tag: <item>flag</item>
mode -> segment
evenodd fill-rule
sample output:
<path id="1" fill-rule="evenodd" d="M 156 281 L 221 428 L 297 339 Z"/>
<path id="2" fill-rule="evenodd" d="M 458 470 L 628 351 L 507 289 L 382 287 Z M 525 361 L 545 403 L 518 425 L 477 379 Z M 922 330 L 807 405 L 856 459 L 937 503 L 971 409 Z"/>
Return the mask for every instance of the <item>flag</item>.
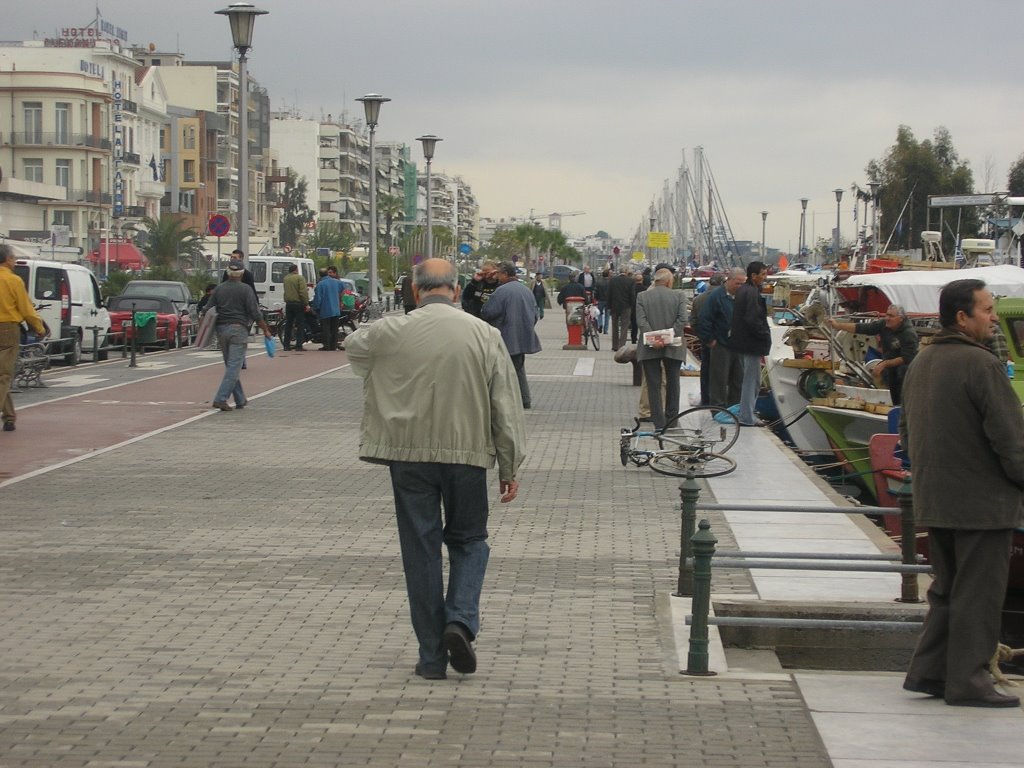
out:
<path id="1" fill-rule="evenodd" d="M 157 164 L 155 159 L 155 155 L 153 155 L 149 164 L 149 166 L 153 173 L 153 181 L 159 181 L 159 174 Z"/>

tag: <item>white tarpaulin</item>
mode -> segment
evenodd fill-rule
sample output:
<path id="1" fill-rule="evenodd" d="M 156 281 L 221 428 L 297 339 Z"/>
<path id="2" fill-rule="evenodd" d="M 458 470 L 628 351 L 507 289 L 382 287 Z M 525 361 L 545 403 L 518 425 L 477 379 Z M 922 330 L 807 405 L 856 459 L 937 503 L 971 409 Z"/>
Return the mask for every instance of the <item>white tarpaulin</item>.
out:
<path id="1" fill-rule="evenodd" d="M 960 279 L 982 279 L 994 296 L 1024 298 L 1024 269 L 1013 265 L 998 265 L 965 269 L 908 270 L 888 273 L 853 275 L 836 285 L 853 287 L 872 286 L 878 289 L 894 304 L 902 305 L 908 313 L 937 313 L 939 293 L 947 283 Z"/>

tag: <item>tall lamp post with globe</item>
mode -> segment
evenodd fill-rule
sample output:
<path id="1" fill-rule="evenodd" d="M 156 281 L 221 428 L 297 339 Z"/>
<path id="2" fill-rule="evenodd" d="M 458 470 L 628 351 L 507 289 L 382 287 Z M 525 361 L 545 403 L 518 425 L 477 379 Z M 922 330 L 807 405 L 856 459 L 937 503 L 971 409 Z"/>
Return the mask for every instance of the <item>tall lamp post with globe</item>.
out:
<path id="1" fill-rule="evenodd" d="M 249 190 L 248 113 L 248 95 L 247 54 L 252 46 L 252 41 L 255 18 L 269 12 L 255 8 L 251 3 L 238 2 L 218 11 L 217 14 L 227 16 L 230 24 L 233 46 L 239 55 L 239 169 L 237 240 L 238 248 L 248 256 L 249 212 Z"/>
<path id="2" fill-rule="evenodd" d="M 426 163 L 426 258 L 433 258 L 432 221 L 431 163 L 434 154 L 436 143 L 443 139 L 431 134 L 427 134 L 416 138 L 421 142 L 423 153 Z"/>
<path id="3" fill-rule="evenodd" d="M 369 290 L 371 303 L 379 300 L 377 264 L 377 241 L 378 237 L 377 214 L 377 193 L 375 143 L 375 131 L 378 121 L 381 104 L 391 100 L 378 94 L 368 94 L 356 100 L 363 103 L 366 121 L 369 131 L 369 169 L 370 179 L 369 190 L 370 200 L 369 211 L 370 221 L 369 244 Z"/>

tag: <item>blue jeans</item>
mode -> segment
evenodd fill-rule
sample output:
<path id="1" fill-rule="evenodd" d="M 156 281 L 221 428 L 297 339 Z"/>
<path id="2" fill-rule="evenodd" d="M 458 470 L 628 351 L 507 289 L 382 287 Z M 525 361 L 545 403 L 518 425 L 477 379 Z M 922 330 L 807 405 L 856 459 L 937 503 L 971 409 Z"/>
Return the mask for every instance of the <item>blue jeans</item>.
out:
<path id="1" fill-rule="evenodd" d="M 487 539 L 488 502 L 485 469 L 459 464 L 391 462 L 389 466 L 395 500 L 396 515 L 412 623 L 419 645 L 419 661 L 427 669 L 444 671 L 448 664 L 442 641 L 446 623 L 457 622 L 465 626 L 473 638 L 479 632 L 479 602 L 489 554 Z M 449 584 L 445 594 L 442 570 L 442 543 L 447 547 L 449 558 Z M 442 525 L 442 503 L 445 511 Z"/>
<path id="2" fill-rule="evenodd" d="M 599 316 L 597 322 L 597 327 L 600 332 L 607 334 L 610 321 L 610 312 L 607 306 L 607 301 L 603 300 L 598 301 Z"/>
<path id="3" fill-rule="evenodd" d="M 743 374 L 741 390 L 740 406 L 738 416 L 739 424 L 752 425 L 758 422 L 755 412 L 755 406 L 760 387 L 761 372 L 760 367 L 761 355 L 740 354 Z"/>
<path id="4" fill-rule="evenodd" d="M 229 397 L 233 396 L 236 405 L 245 404 L 246 398 L 240 380 L 240 371 L 245 361 L 245 356 L 249 333 L 248 328 L 240 324 L 216 326 L 218 342 L 222 352 L 225 366 L 225 374 L 214 398 L 214 402 L 227 402 Z"/>

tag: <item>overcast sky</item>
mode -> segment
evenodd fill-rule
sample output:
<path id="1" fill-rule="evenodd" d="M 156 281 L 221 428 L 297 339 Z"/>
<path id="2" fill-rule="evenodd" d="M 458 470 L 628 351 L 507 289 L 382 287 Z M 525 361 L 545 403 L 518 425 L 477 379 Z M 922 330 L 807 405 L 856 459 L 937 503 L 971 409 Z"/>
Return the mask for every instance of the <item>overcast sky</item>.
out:
<path id="1" fill-rule="evenodd" d="M 961 158 L 971 162 L 977 191 L 1005 188 L 1007 169 L 1024 151 L 1024 95 L 1019 67 L 1019 30 L 1024 19 L 1024 3 L 1015 0 L 522 0 L 258 0 L 269 15 L 257 19 L 249 72 L 270 92 L 272 109 L 293 109 L 306 117 L 363 113 L 356 97 L 376 91 L 394 100 L 382 108 L 377 139 L 408 142 L 422 166 L 417 136 L 430 132 L 443 138 L 436 151 L 433 170 L 462 176 L 472 187 L 484 216 L 498 217 L 582 210 L 587 214 L 564 219 L 563 230 L 578 237 L 602 230 L 629 239 L 646 216 L 649 205 L 696 145 L 703 145 L 737 239 L 761 241 L 761 210 L 769 210 L 766 241 L 770 247 L 795 250 L 801 197 L 809 197 L 808 234 L 829 237 L 835 216 L 834 187 L 866 186 L 864 167 L 894 144 L 898 125 L 906 123 L 920 140 L 946 125 Z M 179 0 L 158 3 L 135 0 L 99 0 L 103 19 L 128 30 L 130 42 L 183 52 L 190 60 L 226 59 L 231 55 L 228 20 L 213 14 L 229 1 Z M 59 26 L 84 26 L 96 15 L 94 0 L 49 0 L 6 8 L 1 36 L 10 40 L 52 36 Z M 853 230 L 851 206 L 843 203 L 843 231 Z"/>

